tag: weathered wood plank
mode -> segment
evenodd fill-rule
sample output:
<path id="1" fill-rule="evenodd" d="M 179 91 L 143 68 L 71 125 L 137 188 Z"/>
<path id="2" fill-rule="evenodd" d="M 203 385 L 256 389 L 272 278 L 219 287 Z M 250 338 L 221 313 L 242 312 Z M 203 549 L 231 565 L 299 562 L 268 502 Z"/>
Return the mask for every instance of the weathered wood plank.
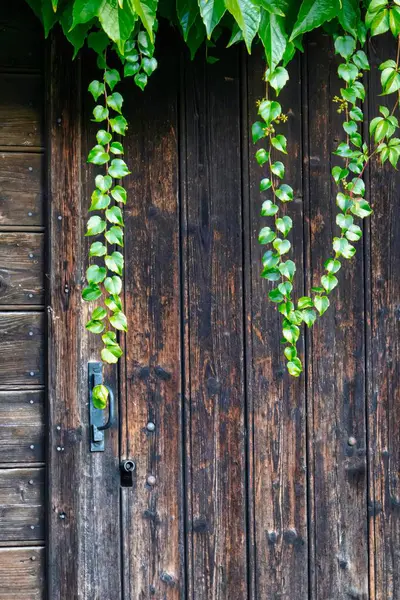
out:
<path id="1" fill-rule="evenodd" d="M 28 468 L 24 469 L 0 469 L 0 541 L 7 541 L 16 540 L 20 541 L 33 540 L 42 540 L 44 536 L 44 485 L 45 473 L 43 468 Z"/>
<path id="2" fill-rule="evenodd" d="M 106 433 L 106 449 L 104 453 L 91 453 L 89 448 L 87 361 L 99 359 L 101 341 L 84 330 L 91 307 L 81 299 L 81 293 L 87 261 L 88 240 L 84 236 L 91 190 L 93 186 L 93 172 L 86 168 L 81 171 L 88 147 L 87 134 L 93 144 L 92 130 L 82 132 L 81 123 L 90 123 L 91 103 L 83 118 L 79 59 L 72 63 L 70 46 L 59 32 L 51 41 L 48 69 L 52 75 L 49 84 L 48 112 L 49 168 L 50 283 L 48 387 L 49 391 L 49 541 L 48 562 L 49 584 L 48 596 L 53 600 L 108 598 L 117 600 L 121 598 L 118 433 L 116 426 Z M 116 391 L 115 380 L 109 373 L 107 381 Z M 84 74 L 85 90 L 90 73 Z"/>
<path id="3" fill-rule="evenodd" d="M 124 592 L 126 600 L 161 598 L 176 600 L 184 597 L 185 591 L 182 525 L 183 521 L 181 439 L 181 388 L 179 240 L 178 173 L 178 118 L 177 114 L 179 69 L 169 69 L 176 56 L 175 44 L 167 43 L 159 48 L 160 64 L 143 96 L 128 84 L 124 95 L 127 99 L 125 112 L 130 124 L 125 146 L 132 174 L 127 181 L 129 200 L 126 211 L 125 245 L 126 279 L 125 297 L 129 328 L 126 338 L 126 359 L 122 382 L 122 457 L 134 459 L 136 466 L 134 488 L 122 488 L 123 514 Z M 154 432 L 146 428 L 149 422 L 155 425 Z"/>
<path id="4" fill-rule="evenodd" d="M 13 226 L 43 226 L 44 200 L 43 155 L 33 153 L 1 152 L 0 157 L 0 225 Z"/>
<path id="5" fill-rule="evenodd" d="M 44 303 L 44 234 L 28 233 L 0 233 L 0 305 L 20 304 L 39 305 Z"/>
<path id="6" fill-rule="evenodd" d="M 0 392 L 0 463 L 24 463 L 39 462 L 44 460 L 44 393 L 33 391 Z"/>
<path id="7" fill-rule="evenodd" d="M 366 441 L 365 401 L 363 241 L 357 242 L 357 255 L 352 261 L 341 260 L 343 267 L 338 274 L 339 286 L 330 296 L 332 306 L 314 326 L 311 336 L 311 358 L 309 372 L 309 456 L 311 517 L 313 552 L 311 567 L 311 597 L 316 600 L 321 598 L 343 600 L 351 597 L 363 600 L 368 599 L 368 565 Z M 339 92 L 340 83 L 337 77 L 337 61 L 334 56 L 330 37 L 320 34 L 310 38 L 307 46 L 308 92 L 308 109 L 305 114 L 308 122 L 307 158 L 309 185 L 308 209 L 309 213 L 310 257 L 309 265 L 312 285 L 318 285 L 323 271 L 323 263 L 332 253 L 332 240 L 338 231 L 335 221 L 337 210 L 335 200 L 337 189 L 330 175 L 332 166 L 341 162 L 331 154 L 343 136 L 341 125 L 344 115 L 338 115 L 331 97 Z"/>
<path id="8" fill-rule="evenodd" d="M 44 590 L 45 576 L 45 549 L 40 547 L 31 547 L 29 548 L 0 548 L 0 600 L 44 600 L 45 596 Z"/>
<path id="9" fill-rule="evenodd" d="M 21 70 L 38 70 L 42 67 L 44 55 L 43 32 L 39 19 L 37 18 L 24 0 L 15 0 L 7 4 L 7 10 L 0 15 L 0 69 Z"/>
<path id="10" fill-rule="evenodd" d="M 44 383 L 44 314 L 32 312 L 12 312 L 8 313 L 2 312 L 0 316 L 0 343 L 1 351 L 0 374 L 0 385 L 3 389 L 10 385 L 35 385 Z"/>
<path id="11" fill-rule="evenodd" d="M 186 441 L 189 538 L 188 542 L 189 596 L 197 600 L 244 599 L 247 593 L 246 514 L 245 481 L 245 424 L 243 328 L 241 169 L 239 55 L 236 48 L 214 65 L 205 65 L 204 55 L 186 66 L 184 93 L 186 150 L 185 212 L 187 230 L 185 234 L 185 280 L 188 302 L 185 315 L 186 351 Z"/>
<path id="12" fill-rule="evenodd" d="M 0 100 L 0 146 L 12 146 L 39 147 L 43 145 L 43 114 L 44 94 L 43 79 L 38 75 L 24 75 L 0 73 L 0 87 L 1 91 Z"/>
<path id="13" fill-rule="evenodd" d="M 266 249 L 257 244 L 258 231 L 270 222 L 260 216 L 261 203 L 272 194 L 260 194 L 259 187 L 260 179 L 268 174 L 259 167 L 254 159 L 255 147 L 249 137 L 249 157 L 250 171 L 249 223 L 245 223 L 246 265 L 246 301 L 248 336 L 248 362 L 249 393 L 252 397 L 251 416 L 248 426 L 250 431 L 251 464 L 249 483 L 254 507 L 254 540 L 256 572 L 254 598 L 280 598 L 289 600 L 308 597 L 307 509 L 305 388 L 304 375 L 296 381 L 286 373 L 281 338 L 282 320 L 266 296 L 272 285 L 260 278 L 261 258 Z M 293 229 L 289 237 L 293 249 L 290 256 L 296 263 L 297 269 L 294 285 L 294 298 L 303 296 L 303 232 L 301 114 L 300 60 L 291 64 L 290 81 L 280 98 L 284 113 L 288 115 L 288 124 L 279 128 L 288 138 L 288 158 L 283 160 L 286 170 L 285 181 L 294 188 L 294 202 L 280 207 L 293 219 Z M 263 76 L 265 65 L 261 52 L 252 56 L 248 63 L 248 132 L 257 117 L 257 100 L 263 98 L 265 91 Z M 301 355 L 303 348 L 300 342 L 299 349 Z"/>
<path id="14" fill-rule="evenodd" d="M 370 199 L 374 212 L 369 223 L 371 244 L 367 272 L 370 292 L 369 315 L 371 324 L 368 351 L 369 362 L 368 414 L 369 428 L 369 496 L 370 568 L 370 600 L 400 600 L 400 368 L 400 276 L 400 200 L 399 195 L 400 175 L 389 165 L 374 161 L 370 168 Z M 380 63 L 396 55 L 395 41 L 390 37 L 371 42 L 370 46 L 371 74 L 369 78 L 369 119 L 379 115 L 379 105 L 387 105 L 392 109 L 394 102 L 393 96 L 381 97 L 380 73 L 377 68 Z"/>

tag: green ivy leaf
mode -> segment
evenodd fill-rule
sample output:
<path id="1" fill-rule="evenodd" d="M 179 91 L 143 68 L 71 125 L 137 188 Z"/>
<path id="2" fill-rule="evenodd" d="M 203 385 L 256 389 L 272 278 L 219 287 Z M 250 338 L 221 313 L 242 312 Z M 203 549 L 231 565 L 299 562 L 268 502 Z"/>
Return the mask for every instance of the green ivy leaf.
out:
<path id="1" fill-rule="evenodd" d="M 294 193 L 292 187 L 286 184 L 282 184 L 275 192 L 276 196 L 283 202 L 289 202 L 293 200 Z"/>
<path id="2" fill-rule="evenodd" d="M 262 118 L 263 118 L 267 125 L 269 125 L 280 116 L 281 112 L 281 105 L 275 101 L 263 100 L 260 104 L 258 112 Z"/>
<path id="3" fill-rule="evenodd" d="M 100 190 L 96 189 L 92 194 L 91 199 L 91 204 L 89 210 L 89 211 L 102 210 L 108 207 L 108 206 L 110 202 L 110 197 L 107 195 L 102 193 Z"/>
<path id="4" fill-rule="evenodd" d="M 102 410 L 106 408 L 109 394 L 108 389 L 104 385 L 100 384 L 93 387 L 92 392 L 92 401 L 95 408 Z"/>
<path id="5" fill-rule="evenodd" d="M 297 363 L 290 361 L 287 364 L 287 368 L 290 375 L 294 377 L 299 377 L 302 371 L 302 370 Z"/>
<path id="6" fill-rule="evenodd" d="M 274 240 L 273 245 L 273 246 L 280 256 L 286 253 L 290 250 L 291 246 L 289 240 L 283 240 L 279 238 L 278 238 Z"/>
<path id="7" fill-rule="evenodd" d="M 260 185 L 260 192 L 266 191 L 271 188 L 272 184 L 271 180 L 269 178 L 265 178 L 261 180 Z"/>
<path id="8" fill-rule="evenodd" d="M 275 161 L 271 166 L 271 172 L 281 179 L 284 177 L 285 169 L 284 164 L 280 161 Z"/>
<path id="9" fill-rule="evenodd" d="M 316 296 L 314 299 L 314 305 L 315 307 L 318 311 L 321 316 L 325 313 L 328 308 L 330 304 L 328 297 L 324 296 Z"/>
<path id="10" fill-rule="evenodd" d="M 298 309 L 301 310 L 308 308 L 312 308 L 314 305 L 314 304 L 311 298 L 307 296 L 305 296 L 298 299 Z"/>
<path id="11" fill-rule="evenodd" d="M 342 26 L 344 30 L 360 40 L 361 44 L 363 44 L 361 32 L 359 29 L 359 25 L 362 21 L 359 0 L 341 0 L 341 6 L 339 11 L 337 15 L 339 22 Z"/>
<path id="12" fill-rule="evenodd" d="M 296 270 L 296 267 L 294 262 L 290 260 L 288 260 L 288 261 L 280 263 L 278 268 L 279 268 L 280 273 L 285 277 L 291 281 L 292 281 L 293 278 Z"/>
<path id="13" fill-rule="evenodd" d="M 362 230 L 359 226 L 352 224 L 349 228 L 345 235 L 348 240 L 353 241 L 357 241 L 361 238 L 362 234 Z"/>
<path id="14" fill-rule="evenodd" d="M 289 75 L 287 71 L 284 67 L 278 67 L 271 73 L 269 73 L 270 69 L 268 69 L 266 79 L 270 83 L 271 87 L 275 89 L 277 97 L 289 79 Z"/>
<path id="15" fill-rule="evenodd" d="M 363 50 L 359 50 L 353 55 L 352 59 L 355 65 L 361 70 L 370 70 L 369 62 L 367 56 Z"/>
<path id="16" fill-rule="evenodd" d="M 300 335 L 300 332 L 299 327 L 293 324 L 287 323 L 283 328 L 283 336 L 288 342 L 292 344 L 296 343 Z"/>
<path id="17" fill-rule="evenodd" d="M 338 260 L 330 258 L 324 263 L 324 267 L 329 273 L 333 273 L 333 274 L 339 271 L 341 267 L 341 263 Z"/>
<path id="18" fill-rule="evenodd" d="M 95 101 L 97 101 L 99 97 L 103 94 L 104 94 L 104 84 L 100 82 L 97 80 L 93 80 L 89 85 L 88 90 L 92 95 Z"/>
<path id="19" fill-rule="evenodd" d="M 260 275 L 261 277 L 270 281 L 276 281 L 280 279 L 281 278 L 281 274 L 277 268 L 264 268 L 261 273 Z"/>
<path id="20" fill-rule="evenodd" d="M 114 347 L 107 347 L 102 349 L 101 353 L 101 357 L 103 361 L 109 364 L 114 364 L 118 362 L 118 360 L 122 355 L 122 350 L 118 349 Z"/>
<path id="21" fill-rule="evenodd" d="M 346 178 L 349 174 L 349 170 L 348 169 L 344 169 L 338 166 L 336 166 L 332 168 L 332 175 L 334 179 L 335 183 L 337 183 L 342 180 Z"/>
<path id="22" fill-rule="evenodd" d="M 118 47 L 120 53 L 123 54 L 125 42 L 130 38 L 136 22 L 136 15 L 128 1 L 124 1 L 122 9 L 115 1 L 104 1 L 104 0 L 99 3 L 97 14 L 101 25 L 106 34 L 115 42 Z"/>
<path id="23" fill-rule="evenodd" d="M 350 196 L 344 194 L 340 192 L 340 193 L 337 194 L 336 199 L 336 203 L 339 208 L 344 212 L 345 212 L 351 207 L 353 203 L 351 198 L 350 197 Z"/>
<path id="24" fill-rule="evenodd" d="M 355 65 L 351 63 L 346 63 L 348 64 L 343 64 L 339 65 L 338 70 L 338 74 L 342 79 L 348 83 L 353 83 L 356 79 L 358 75 L 359 71 Z"/>
<path id="25" fill-rule="evenodd" d="M 120 93 L 116 92 L 114 92 L 114 93 L 108 96 L 107 97 L 107 105 L 113 110 L 121 114 L 121 110 L 123 102 L 123 98 Z"/>
<path id="26" fill-rule="evenodd" d="M 263 227 L 259 233 L 258 238 L 258 242 L 263 245 L 267 244 L 273 241 L 276 237 L 276 235 L 274 231 L 269 227 Z"/>
<path id="27" fill-rule="evenodd" d="M 107 84 L 111 90 L 112 91 L 117 84 L 121 79 L 119 73 L 116 69 L 107 69 L 104 75 L 104 79 Z"/>
<path id="28" fill-rule="evenodd" d="M 199 0 L 198 3 L 200 11 L 201 16 L 207 33 L 207 38 L 210 39 L 212 33 L 215 28 L 219 23 L 225 12 L 225 5 L 223 0 Z"/>
<path id="29" fill-rule="evenodd" d="M 303 0 L 299 10 L 298 16 L 291 35 L 290 40 L 292 40 L 298 36 L 321 26 L 323 23 L 328 22 L 337 16 L 341 8 L 338 0 Z"/>
<path id="30" fill-rule="evenodd" d="M 114 199 L 115 200 L 124 204 L 126 203 L 127 195 L 126 189 L 119 185 L 117 185 L 111 190 L 111 194 Z"/>
<path id="31" fill-rule="evenodd" d="M 261 216 L 273 216 L 278 212 L 279 208 L 279 207 L 270 200 L 267 200 L 263 203 L 261 211 Z"/>
<path id="32" fill-rule="evenodd" d="M 271 290 L 268 295 L 269 298 L 272 302 L 277 303 L 281 302 L 284 298 L 284 297 L 278 289 L 278 288 Z"/>
<path id="33" fill-rule="evenodd" d="M 263 266 L 269 268 L 273 268 L 277 266 L 280 262 L 280 258 L 279 255 L 275 254 L 270 250 L 266 251 L 268 252 L 265 252 L 262 258 L 262 262 Z"/>
<path id="34" fill-rule="evenodd" d="M 292 228 L 292 220 L 289 216 L 285 216 L 277 219 L 275 224 L 276 224 L 277 229 L 286 237 L 289 232 Z"/>
<path id="35" fill-rule="evenodd" d="M 86 278 L 89 284 L 96 284 L 100 283 L 105 279 L 107 272 L 107 271 L 104 267 L 100 267 L 97 265 L 92 265 L 87 269 L 86 274 Z"/>
<path id="36" fill-rule="evenodd" d="M 285 297 L 290 295 L 293 289 L 293 286 L 291 282 L 289 280 L 278 285 L 278 289 L 283 296 Z"/>
<path id="37" fill-rule="evenodd" d="M 264 47 L 268 66 L 273 71 L 283 58 L 287 45 L 288 38 L 285 27 L 285 21 L 282 15 L 276 14 L 272 14 L 262 9 L 260 23 L 258 33 Z"/>
<path id="38" fill-rule="evenodd" d="M 122 144 L 119 142 L 112 142 L 110 146 L 110 152 L 114 154 L 115 155 L 120 155 L 124 153 L 124 150 Z"/>
<path id="39" fill-rule="evenodd" d="M 148 78 L 146 74 L 142 72 L 140 72 L 135 75 L 134 80 L 135 84 L 143 91 L 145 88 L 148 82 Z"/>
<path id="40" fill-rule="evenodd" d="M 108 293 L 112 295 L 117 295 L 117 296 L 121 293 L 122 289 L 122 281 L 120 277 L 118 276 L 113 276 L 111 277 L 107 277 L 104 281 L 104 286 Z"/>
<path id="41" fill-rule="evenodd" d="M 112 223 L 118 225 L 123 226 L 123 218 L 121 209 L 117 206 L 112 206 L 112 207 L 106 210 L 105 213 L 107 220 Z"/>
<path id="42" fill-rule="evenodd" d="M 280 134 L 279 133 L 276 137 L 272 137 L 271 139 L 271 143 L 273 147 L 274 147 L 279 151 L 283 153 L 287 154 L 287 149 L 286 151 L 287 146 L 287 142 L 286 137 Z"/>
<path id="43" fill-rule="evenodd" d="M 154 45 L 147 32 L 145 31 L 140 31 L 137 39 L 140 52 L 145 56 L 151 57 L 153 55 L 154 51 Z"/>
<path id="44" fill-rule="evenodd" d="M 250 0 L 225 0 L 225 7 L 232 15 L 241 29 L 248 52 L 251 53 L 251 48 L 252 42 L 259 28 L 260 20 L 260 9 Z"/>
<path id="45" fill-rule="evenodd" d="M 354 218 L 349 215 L 342 214 L 338 214 L 336 217 L 336 224 L 343 230 L 347 230 L 353 223 L 353 219 Z"/>
<path id="46" fill-rule="evenodd" d="M 265 129 L 265 124 L 259 121 L 256 122 L 252 124 L 252 137 L 253 143 L 255 143 L 266 136 Z"/>
<path id="47" fill-rule="evenodd" d="M 96 135 L 96 137 L 98 144 L 103 145 L 103 146 L 107 144 L 111 141 L 112 137 L 112 135 L 111 134 L 104 130 L 99 130 Z"/>
<path id="48" fill-rule="evenodd" d="M 307 309 L 302 311 L 302 318 L 308 327 L 311 327 L 314 323 L 316 319 L 317 316 L 314 310 L 310 309 Z"/>
<path id="49" fill-rule="evenodd" d="M 116 251 L 109 256 L 105 256 L 105 263 L 109 270 L 110 270 L 118 274 L 118 275 L 122 275 L 124 260 L 123 256 L 120 252 Z"/>
<path id="50" fill-rule="evenodd" d="M 269 158 L 269 154 L 264 148 L 257 150 L 255 156 L 257 163 L 261 166 L 268 162 Z"/>
<path id="51" fill-rule="evenodd" d="M 125 314 L 121 311 L 116 311 L 109 319 L 109 320 L 112 326 L 116 329 L 123 331 L 127 331 L 127 320 Z"/>
<path id="52" fill-rule="evenodd" d="M 100 321 L 96 320 L 89 320 L 86 324 L 86 329 L 87 329 L 91 332 L 97 334 L 99 334 L 103 332 L 105 328 L 104 324 Z"/>
<path id="53" fill-rule="evenodd" d="M 337 286 L 338 282 L 337 278 L 332 274 L 327 274 L 329 275 L 324 275 L 321 277 L 321 281 L 322 285 L 327 292 L 329 293 Z"/>
<path id="54" fill-rule="evenodd" d="M 123 246 L 123 230 L 118 226 L 112 226 L 110 229 L 105 232 L 105 237 L 107 241 L 111 244 L 116 244 L 120 246 Z"/>
<path id="55" fill-rule="evenodd" d="M 102 145 L 95 145 L 90 151 L 88 157 L 87 162 L 98 165 L 100 165 L 104 164 L 109 161 L 110 158 L 108 153 L 107 153 Z"/>
<path id="56" fill-rule="evenodd" d="M 101 122 L 107 119 L 109 113 L 108 109 L 100 105 L 97 105 L 93 110 L 93 114 L 94 118 L 92 120 L 95 122 Z"/>
<path id="57" fill-rule="evenodd" d="M 361 218 L 363 218 L 367 217 L 372 213 L 372 209 L 367 201 L 361 199 L 361 200 L 354 201 L 351 207 L 351 212 L 357 216 Z"/>
<path id="58" fill-rule="evenodd" d="M 105 50 L 108 46 L 110 44 L 110 40 L 103 30 L 99 30 L 101 31 L 96 31 L 89 34 L 87 41 L 88 47 L 92 49 L 99 55 L 103 56 Z M 75 0 L 75 6 L 79 0 Z M 87 0 L 83 0 L 86 4 L 87 4 Z"/>
<path id="59" fill-rule="evenodd" d="M 382 34 L 389 30 L 390 26 L 389 15 L 389 10 L 385 9 L 378 12 L 373 19 L 370 25 L 371 36 L 381 35 Z"/>
<path id="60" fill-rule="evenodd" d="M 114 178 L 121 178 L 126 176 L 131 173 L 130 172 L 125 162 L 121 159 L 113 159 L 110 166 L 108 170 L 109 175 L 110 175 Z"/>
<path id="61" fill-rule="evenodd" d="M 105 255 L 107 251 L 105 245 L 100 242 L 94 242 L 91 246 L 89 252 L 89 256 L 91 257 L 95 256 L 100 257 Z"/>
<path id="62" fill-rule="evenodd" d="M 93 311 L 91 316 L 92 320 L 103 320 L 107 315 L 107 311 L 102 307 L 98 307 Z"/>
<path id="63" fill-rule="evenodd" d="M 94 216 L 89 219 L 89 220 L 87 224 L 87 231 L 85 235 L 88 236 L 92 236 L 97 235 L 101 233 L 105 230 L 106 226 L 106 221 L 102 220 L 99 216 Z"/>
<path id="64" fill-rule="evenodd" d="M 95 183 L 97 188 L 102 192 L 107 192 L 110 188 L 112 184 L 112 179 L 109 175 L 104 176 L 100 175 L 97 175 L 95 179 Z"/>
<path id="65" fill-rule="evenodd" d="M 110 119 L 110 124 L 112 131 L 120 135 L 124 136 L 127 128 L 128 126 L 126 119 L 122 116 L 117 116 L 117 117 Z"/>
<path id="66" fill-rule="evenodd" d="M 90 285 L 86 287 L 85 287 L 82 292 L 82 298 L 86 301 L 94 301 L 98 299 L 102 294 L 101 290 L 98 285 Z"/>
<path id="67" fill-rule="evenodd" d="M 350 36 L 340 36 L 336 38 L 334 45 L 336 52 L 346 59 L 350 58 L 355 50 L 356 46 L 356 42 L 354 38 Z"/>
<path id="68" fill-rule="evenodd" d="M 115 295 L 113 296 L 107 297 L 104 302 L 107 307 L 114 312 L 118 310 L 122 310 L 122 303 L 119 297 Z"/>
<path id="69" fill-rule="evenodd" d="M 141 67 L 146 74 L 148 76 L 152 75 L 152 73 L 156 70 L 158 65 L 157 61 L 153 56 L 152 58 L 144 57 L 141 63 Z"/>
<path id="70" fill-rule="evenodd" d="M 137 63 L 130 63 L 126 62 L 124 66 L 124 76 L 127 77 L 136 75 L 140 70 L 140 65 Z"/>

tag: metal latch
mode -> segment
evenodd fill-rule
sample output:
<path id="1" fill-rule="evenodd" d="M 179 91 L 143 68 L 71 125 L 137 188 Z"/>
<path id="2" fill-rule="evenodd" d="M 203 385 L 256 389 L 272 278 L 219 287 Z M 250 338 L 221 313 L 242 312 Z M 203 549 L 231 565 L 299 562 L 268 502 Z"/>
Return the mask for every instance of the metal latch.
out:
<path id="1" fill-rule="evenodd" d="M 105 450 L 104 440 L 105 438 L 104 431 L 113 425 L 115 418 L 115 404 L 113 392 L 107 385 L 106 387 L 109 393 L 109 414 L 107 422 L 104 422 L 105 411 L 97 408 L 93 405 L 93 388 L 98 385 L 103 384 L 103 377 L 102 368 L 103 366 L 101 362 L 88 362 L 88 379 L 89 401 L 89 415 L 90 437 L 90 448 L 91 452 L 101 452 Z"/>
<path id="2" fill-rule="evenodd" d="M 121 487 L 133 487 L 133 474 L 136 468 L 136 463 L 129 459 L 122 461 L 120 468 L 121 476 Z"/>

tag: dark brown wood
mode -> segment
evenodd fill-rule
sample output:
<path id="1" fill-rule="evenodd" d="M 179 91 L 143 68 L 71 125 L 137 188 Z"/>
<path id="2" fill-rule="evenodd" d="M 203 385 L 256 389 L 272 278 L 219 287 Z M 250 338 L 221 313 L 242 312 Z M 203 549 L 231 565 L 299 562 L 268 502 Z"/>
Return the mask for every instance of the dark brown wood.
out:
<path id="1" fill-rule="evenodd" d="M 370 319 L 368 363 L 369 369 L 368 408 L 369 438 L 369 482 L 370 584 L 370 596 L 372 600 L 400 600 L 400 368 L 400 328 L 399 309 L 400 287 L 400 201 L 398 192 L 400 183 L 400 174 L 387 164 L 383 166 L 377 161 L 373 161 L 370 170 L 369 199 L 374 210 L 370 223 L 370 245 L 368 256 L 367 270 L 369 295 L 368 314 Z M 386 105 L 393 109 L 393 96 L 381 97 L 380 75 L 377 68 L 380 63 L 396 55 L 395 42 L 389 38 L 370 43 L 369 54 L 372 66 L 369 82 L 369 119 L 379 115 L 379 105 Z"/>
<path id="2" fill-rule="evenodd" d="M 316 600 L 323 598 L 345 599 L 352 597 L 364 600 L 368 599 L 368 545 L 366 496 L 367 492 L 365 400 L 365 370 L 363 244 L 361 239 L 357 244 L 357 255 L 352 261 L 342 260 L 342 270 L 338 273 L 339 285 L 330 295 L 332 306 L 312 330 L 310 349 L 309 386 L 309 424 L 310 520 L 313 525 L 313 560 L 311 564 L 311 597 Z M 335 201 L 337 189 L 330 175 L 331 167 L 341 162 L 332 154 L 343 135 L 341 125 L 343 118 L 332 103 L 332 96 L 339 93 L 339 82 L 336 75 L 337 61 L 333 54 L 331 37 L 318 34 L 309 40 L 307 49 L 308 91 L 308 135 L 306 163 L 309 188 L 310 279 L 312 285 L 318 285 L 323 271 L 323 263 L 332 253 L 332 240 L 339 230 L 334 221 L 338 212 Z"/>
<path id="3" fill-rule="evenodd" d="M 132 458 L 136 463 L 134 488 L 122 488 L 124 575 L 124 598 L 128 600 L 162 598 L 173 600 L 184 598 L 185 590 L 183 544 L 183 524 L 181 436 L 181 382 L 179 245 L 178 166 L 178 98 L 179 70 L 171 70 L 170 65 L 176 58 L 176 46 L 170 43 L 159 48 L 160 64 L 144 95 L 133 91 L 130 84 L 126 86 L 126 113 L 130 126 L 125 145 L 127 158 L 133 174 L 126 180 L 129 199 L 126 211 L 125 244 L 126 276 L 125 303 L 129 326 L 126 338 L 126 354 L 122 382 L 122 458 Z M 147 423 L 154 423 L 155 431 L 148 431 Z"/>
<path id="4" fill-rule="evenodd" d="M 15 152 L 0 152 L 0 226 L 43 226 L 44 199 L 43 158 L 42 154 Z"/>
<path id="5" fill-rule="evenodd" d="M 31 70 L 40 70 L 43 65 L 44 48 L 43 39 L 43 31 L 39 20 L 29 8 L 23 0 L 15 0 L 7 4 L 7 10 L 0 15 L 0 29 L 1 33 L 0 42 L 0 70 L 24 71 Z"/>
<path id="6" fill-rule="evenodd" d="M 9 541 L 44 540 L 44 494 L 45 473 L 43 468 L 28 468 L 26 469 L 0 469 L 0 541 Z"/>
<path id="7" fill-rule="evenodd" d="M 3 390 L 11 385 L 23 385 L 30 386 L 38 384 L 43 384 L 45 375 L 44 366 L 44 314 L 31 312 L 0 312 L 0 342 L 1 350 L 0 373 L 0 385 Z"/>
<path id="8" fill-rule="evenodd" d="M 45 566 L 45 551 L 43 547 L 30 547 L 28 548 L 0 548 L 0 600 L 44 600 Z"/>
<path id="9" fill-rule="evenodd" d="M 41 147 L 43 143 L 43 78 L 39 75 L 24 75 L 0 73 L 0 88 L 2 92 L 0 96 L 0 146 L 27 147 Z"/>
<path id="10" fill-rule="evenodd" d="M 206 65 L 202 52 L 194 64 L 187 62 L 183 92 L 185 119 L 183 158 L 186 169 L 184 184 L 185 237 L 184 242 L 184 286 L 188 289 L 185 317 L 186 353 L 185 359 L 186 437 L 188 530 L 188 596 L 197 600 L 216 600 L 222 598 L 241 600 L 247 595 L 246 508 L 245 479 L 245 394 L 243 332 L 243 273 L 240 134 L 240 56 L 235 48 L 214 65 Z"/>
<path id="11" fill-rule="evenodd" d="M 8 392 L 0 392 L 0 463 L 24 463 L 40 462 L 44 460 L 44 438 L 45 434 L 44 419 L 44 392 L 28 391 Z"/>
<path id="12" fill-rule="evenodd" d="M 260 169 L 253 157 L 257 148 L 249 139 L 249 162 L 250 170 L 249 223 L 245 223 L 246 265 L 246 305 L 248 334 L 247 353 L 248 390 L 252 400 L 248 427 L 251 434 L 249 483 L 253 507 L 254 551 L 256 570 L 254 598 L 276 598 L 299 599 L 308 597 L 308 569 L 306 449 L 305 392 L 304 376 L 294 381 L 285 370 L 285 360 L 280 342 L 282 322 L 276 309 L 267 299 L 267 293 L 274 286 L 260 278 L 261 258 L 266 249 L 258 244 L 258 233 L 261 227 L 271 224 L 273 220 L 260 217 L 262 200 L 272 197 L 268 193 L 261 195 L 259 189 L 260 179 L 266 176 L 268 169 Z M 294 297 L 303 296 L 303 221 L 302 156 L 301 136 L 302 126 L 300 71 L 300 61 L 296 60 L 290 67 L 290 81 L 279 99 L 288 118 L 287 127 L 280 127 L 288 140 L 288 156 L 283 158 L 286 169 L 285 181 L 294 188 L 294 202 L 280 207 L 293 219 L 293 229 L 289 236 L 293 249 L 288 257 L 296 262 L 297 270 L 294 286 Z M 262 78 L 265 67 L 261 52 L 248 59 L 248 106 L 247 125 L 250 133 L 252 123 L 257 120 L 257 100 L 264 98 L 265 88 Z M 300 341 L 299 350 L 303 355 L 303 346 Z"/>
<path id="13" fill-rule="evenodd" d="M 13 304 L 26 305 L 43 304 L 44 300 L 44 234 L 28 233 L 0 233 L 0 305 L 5 304 L 9 305 Z"/>
<path id="14" fill-rule="evenodd" d="M 118 433 L 115 427 L 106 433 L 106 452 L 90 454 L 89 445 L 87 364 L 89 360 L 98 360 L 101 341 L 84 330 L 92 307 L 81 299 L 88 243 L 84 233 L 93 180 L 93 171 L 81 171 L 88 147 L 85 136 L 91 133 L 81 130 L 82 115 L 81 76 L 80 61 L 71 62 L 71 49 L 61 34 L 55 34 L 51 42 L 48 69 L 51 74 L 48 90 L 49 187 L 50 267 L 49 348 L 48 382 L 49 390 L 49 505 L 48 596 L 53 600 L 72 598 L 79 600 L 108 599 L 119 600 L 121 596 Z M 89 110 L 86 110 L 84 123 L 90 123 Z M 115 388 L 115 380 L 108 376 L 108 382 Z M 89 73 L 84 78 L 84 89 L 87 85 Z"/>

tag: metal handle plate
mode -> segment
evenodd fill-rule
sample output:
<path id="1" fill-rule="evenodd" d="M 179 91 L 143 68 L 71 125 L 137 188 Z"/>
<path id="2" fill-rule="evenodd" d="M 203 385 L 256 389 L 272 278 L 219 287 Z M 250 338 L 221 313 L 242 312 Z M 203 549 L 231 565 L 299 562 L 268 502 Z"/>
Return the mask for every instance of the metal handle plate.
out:
<path id="1" fill-rule="evenodd" d="M 105 411 L 101 409 L 96 408 L 93 403 L 93 388 L 98 385 L 103 384 L 103 366 L 101 362 L 88 362 L 88 380 L 89 402 L 89 415 L 90 437 L 90 448 L 91 452 L 103 452 L 105 448 L 105 436 L 104 431 L 113 426 L 115 419 L 115 401 L 113 391 L 107 386 L 109 393 L 109 413 L 108 420 L 104 422 Z"/>

